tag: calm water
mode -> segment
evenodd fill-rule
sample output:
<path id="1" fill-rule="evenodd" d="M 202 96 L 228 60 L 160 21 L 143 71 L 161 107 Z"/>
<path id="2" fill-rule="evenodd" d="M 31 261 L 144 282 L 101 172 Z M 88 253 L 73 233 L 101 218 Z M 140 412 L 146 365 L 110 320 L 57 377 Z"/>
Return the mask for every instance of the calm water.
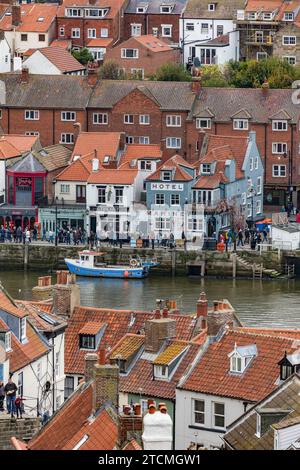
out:
<path id="1" fill-rule="evenodd" d="M 300 327 L 300 280 L 283 281 L 219 280 L 212 279 L 202 280 L 194 278 L 179 277 L 177 278 L 153 276 L 145 280 L 127 281 L 120 280 L 77 278 L 81 288 L 81 305 L 102 307 L 136 309 L 145 309 L 154 308 L 156 299 L 176 299 L 181 310 L 187 312 L 194 312 L 200 291 L 205 290 L 209 300 L 227 298 L 235 308 L 239 317 L 244 324 L 255 326 L 267 326 Z M 0 280 L 13 297 L 23 299 L 31 299 L 31 288 L 37 284 L 37 278 L 48 273 L 29 272 L 31 273 L 5 271 L 0 273 Z"/>

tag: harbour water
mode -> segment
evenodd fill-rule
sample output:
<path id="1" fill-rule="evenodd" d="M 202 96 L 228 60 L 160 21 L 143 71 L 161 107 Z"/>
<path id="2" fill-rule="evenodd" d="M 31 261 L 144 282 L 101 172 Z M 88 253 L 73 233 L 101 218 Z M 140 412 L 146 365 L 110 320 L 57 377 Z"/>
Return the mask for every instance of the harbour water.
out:
<path id="1" fill-rule="evenodd" d="M 133 280 L 78 278 L 81 289 L 81 304 L 88 306 L 140 310 L 154 308 L 156 299 L 177 299 L 178 307 L 184 312 L 195 312 L 196 302 L 201 291 L 205 290 L 209 301 L 226 298 L 231 302 L 243 324 L 251 326 L 267 326 L 291 328 L 300 328 L 300 279 L 285 281 L 233 280 L 205 279 L 182 277 L 171 278 L 171 277 L 150 276 L 147 280 Z M 0 280 L 4 286 L 14 298 L 31 300 L 31 288 L 36 285 L 39 276 L 49 274 L 44 272 L 5 271 L 0 273 Z"/>

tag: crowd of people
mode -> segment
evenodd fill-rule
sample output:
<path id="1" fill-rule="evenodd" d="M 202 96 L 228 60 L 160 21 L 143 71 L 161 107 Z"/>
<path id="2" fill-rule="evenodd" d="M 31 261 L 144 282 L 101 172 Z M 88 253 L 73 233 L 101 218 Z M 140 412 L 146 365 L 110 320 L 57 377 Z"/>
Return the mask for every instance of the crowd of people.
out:
<path id="1" fill-rule="evenodd" d="M 38 237 L 38 231 L 36 227 L 31 229 L 27 226 L 23 231 L 21 226 L 16 227 L 16 226 L 11 227 L 9 226 L 5 227 L 2 225 L 0 229 L 0 242 L 3 243 L 7 242 L 22 243 L 29 243 L 32 241 L 37 241 Z"/>
<path id="2" fill-rule="evenodd" d="M 0 412 L 5 412 L 4 406 L 4 402 L 6 398 L 6 404 L 7 414 L 10 414 L 13 419 L 16 414 L 16 418 L 22 418 L 24 411 L 24 398 L 19 393 L 17 396 L 18 387 L 13 381 L 10 376 L 6 385 L 0 380 Z"/>
<path id="3" fill-rule="evenodd" d="M 224 244 L 227 252 L 230 248 L 243 247 L 247 244 L 251 249 L 255 250 L 257 246 L 263 243 L 268 243 L 270 236 L 270 230 L 267 225 L 260 231 L 257 227 L 251 228 L 246 227 L 243 231 L 241 227 L 237 231 L 230 229 L 224 232 L 220 232 L 219 237 L 219 242 Z"/>

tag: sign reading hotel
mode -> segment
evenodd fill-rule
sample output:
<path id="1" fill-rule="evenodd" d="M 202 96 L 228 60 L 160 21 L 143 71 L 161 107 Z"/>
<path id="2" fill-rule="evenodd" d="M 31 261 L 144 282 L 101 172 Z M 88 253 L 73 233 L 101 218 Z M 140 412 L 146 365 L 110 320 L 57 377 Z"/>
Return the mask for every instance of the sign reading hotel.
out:
<path id="1" fill-rule="evenodd" d="M 177 183 L 151 183 L 151 190 L 173 191 L 183 191 L 184 187 L 183 188 L 183 184 Z"/>

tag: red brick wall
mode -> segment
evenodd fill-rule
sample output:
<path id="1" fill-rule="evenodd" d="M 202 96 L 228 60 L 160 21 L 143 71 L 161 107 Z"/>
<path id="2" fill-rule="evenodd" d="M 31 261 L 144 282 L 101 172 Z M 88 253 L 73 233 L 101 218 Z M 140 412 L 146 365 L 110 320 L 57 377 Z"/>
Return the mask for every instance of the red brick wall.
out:
<path id="1" fill-rule="evenodd" d="M 87 45 L 91 38 L 88 38 L 88 29 L 92 28 L 96 29 L 96 37 L 97 39 L 101 38 L 101 28 L 108 28 L 108 37 L 118 40 L 118 23 L 117 19 L 91 19 L 69 18 L 63 18 L 57 18 L 57 37 L 60 39 L 71 39 L 73 46 L 82 47 Z M 71 32 L 73 28 L 80 28 L 80 38 L 72 38 Z M 61 36 L 59 33 L 60 27 L 65 27 L 65 35 Z"/>
<path id="2" fill-rule="evenodd" d="M 124 13 L 124 30 L 123 41 L 131 37 L 131 24 L 133 23 L 142 25 L 142 34 L 152 34 L 152 28 L 154 27 L 158 28 L 159 37 L 162 33 L 161 25 L 164 24 L 172 25 L 172 38 L 167 38 L 174 42 L 179 43 L 179 21 L 180 15 L 156 14 L 140 14 Z"/>
<path id="3" fill-rule="evenodd" d="M 134 38 L 130 38 L 130 39 L 107 51 L 105 57 L 105 61 L 109 60 L 113 60 L 118 64 L 120 68 L 124 68 L 128 77 L 130 78 L 132 68 L 140 68 L 144 70 L 144 77 L 148 77 L 156 72 L 156 70 L 164 64 L 170 62 L 180 62 L 180 54 L 179 50 L 174 50 L 159 52 L 153 52 L 140 45 Z M 121 59 L 121 52 L 122 48 L 133 48 L 138 49 L 139 52 L 138 59 Z"/>

